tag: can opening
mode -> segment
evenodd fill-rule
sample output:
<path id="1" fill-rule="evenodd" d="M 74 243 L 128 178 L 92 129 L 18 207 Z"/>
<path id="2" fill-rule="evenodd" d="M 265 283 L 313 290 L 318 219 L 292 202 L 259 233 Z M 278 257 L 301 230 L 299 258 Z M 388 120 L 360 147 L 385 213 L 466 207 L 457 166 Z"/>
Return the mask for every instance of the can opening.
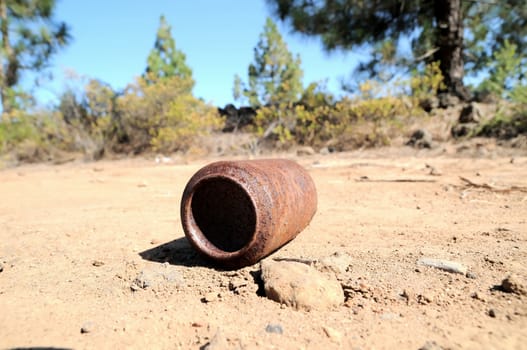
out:
<path id="1" fill-rule="evenodd" d="M 252 200 L 243 188 L 238 184 L 230 179 L 222 178 L 212 178 L 202 181 L 197 187 L 192 197 L 191 208 L 193 217 L 195 222 L 207 240 L 220 250 L 228 252 L 236 252 L 251 242 L 255 232 L 256 226 L 256 213 Z"/>

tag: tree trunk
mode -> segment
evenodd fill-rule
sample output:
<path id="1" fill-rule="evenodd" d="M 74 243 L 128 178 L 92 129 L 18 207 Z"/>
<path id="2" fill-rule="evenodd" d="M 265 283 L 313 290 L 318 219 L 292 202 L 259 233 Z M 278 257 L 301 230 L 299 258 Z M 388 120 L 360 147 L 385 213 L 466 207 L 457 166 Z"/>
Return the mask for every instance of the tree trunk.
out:
<path id="1" fill-rule="evenodd" d="M 6 0 L 0 0 L 0 33 L 3 45 L 2 50 L 0 54 L 0 97 L 2 105 L 2 114 L 8 113 L 11 109 L 10 102 L 8 96 L 7 89 L 9 88 L 6 76 L 7 76 L 6 71 L 8 67 L 4 67 L 4 64 L 8 65 L 8 63 L 12 54 L 12 49 L 9 40 L 8 20 L 7 15 L 7 5 Z"/>
<path id="2" fill-rule="evenodd" d="M 438 49 L 433 59 L 440 62 L 440 69 L 444 77 L 445 89 L 439 93 L 446 93 L 457 97 L 464 101 L 470 99 L 470 93 L 463 83 L 464 71 L 463 48 L 463 19 L 461 7 L 461 0 L 435 0 L 435 6 L 434 10 L 435 14 L 437 35 L 436 38 L 436 45 Z"/>

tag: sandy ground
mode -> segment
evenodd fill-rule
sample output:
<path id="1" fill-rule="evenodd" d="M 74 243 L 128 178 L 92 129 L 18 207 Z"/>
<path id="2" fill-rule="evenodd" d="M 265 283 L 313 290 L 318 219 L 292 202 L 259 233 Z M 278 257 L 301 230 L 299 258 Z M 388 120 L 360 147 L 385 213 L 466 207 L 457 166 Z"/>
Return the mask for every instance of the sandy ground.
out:
<path id="1" fill-rule="evenodd" d="M 375 151 L 301 157 L 285 155 L 306 167 L 316 182 L 319 200 L 318 211 L 310 225 L 294 240 L 270 257 L 315 261 L 337 252 L 351 256 L 349 270 L 338 277 L 347 289 L 346 300 L 340 307 L 326 311 L 298 311 L 265 298 L 258 290 L 258 265 L 235 271 L 217 271 L 191 249 L 184 238 L 179 217 L 179 203 L 182 190 L 192 174 L 213 159 L 157 163 L 152 160 L 133 160 L 26 166 L 0 171 L 0 344 L 0 348 L 47 347 L 85 349 L 125 348 L 188 349 L 210 348 L 257 349 L 435 349 L 527 349 L 527 296 L 500 291 L 499 284 L 512 272 L 524 287 L 527 280 L 527 155 L 501 156 L 495 152 L 473 157 L 423 151 L 379 150 Z M 461 275 L 419 265 L 420 258 L 444 259 L 465 264 L 470 273 Z M 148 285 L 136 286 L 144 275 L 151 276 Z M 472 181 L 475 187 L 462 180 L 460 176 Z"/>

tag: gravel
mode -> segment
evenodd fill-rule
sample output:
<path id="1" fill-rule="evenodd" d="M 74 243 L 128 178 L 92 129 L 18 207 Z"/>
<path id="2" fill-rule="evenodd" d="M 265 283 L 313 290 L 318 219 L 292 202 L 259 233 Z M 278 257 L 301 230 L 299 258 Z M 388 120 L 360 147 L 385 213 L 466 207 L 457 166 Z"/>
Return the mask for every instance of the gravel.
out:
<path id="1" fill-rule="evenodd" d="M 281 325 L 279 324 L 268 324 L 265 329 L 266 332 L 268 333 L 283 334 L 283 329 Z"/>

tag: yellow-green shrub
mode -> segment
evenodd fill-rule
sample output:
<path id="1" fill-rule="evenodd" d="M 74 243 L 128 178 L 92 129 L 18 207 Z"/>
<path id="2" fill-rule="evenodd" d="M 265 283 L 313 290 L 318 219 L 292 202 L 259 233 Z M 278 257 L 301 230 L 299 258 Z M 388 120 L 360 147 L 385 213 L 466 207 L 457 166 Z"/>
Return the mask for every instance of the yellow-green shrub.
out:
<path id="1" fill-rule="evenodd" d="M 213 131 L 221 126 L 221 120 L 217 114 L 216 109 L 196 98 L 189 93 L 192 81 L 178 77 L 171 77 L 157 80 L 152 84 L 148 84 L 146 79 L 139 78 L 136 83 L 128 87 L 124 94 L 117 101 L 117 109 L 123 131 L 126 135 L 131 148 L 137 153 L 147 149 L 151 149 L 162 152 L 185 151 L 192 147 L 196 141 L 196 137 Z"/>
<path id="2" fill-rule="evenodd" d="M 190 95 L 181 95 L 169 104 L 169 108 L 165 116 L 159 122 L 159 128 L 151 131 L 152 135 L 151 145 L 155 151 L 170 151 L 187 150 L 196 143 L 196 136 L 204 135 L 220 128 L 220 120 L 215 109 Z"/>
<path id="3" fill-rule="evenodd" d="M 337 150 L 346 150 L 364 146 L 370 147 L 389 144 L 392 137 L 399 133 L 405 119 L 417 112 L 421 112 L 405 99 L 397 97 L 343 99 L 337 102 L 333 102 L 333 97 L 327 94 L 325 99 L 321 94 L 317 97 L 311 92 L 295 106 L 273 106 L 261 108 L 258 112 L 255 121 L 257 135 L 261 137 L 266 137 L 272 134 L 280 147 L 287 147 L 296 144 L 312 146 L 318 148 L 329 146 Z"/>
<path id="4" fill-rule="evenodd" d="M 411 89 L 412 95 L 417 101 L 427 98 L 436 96 L 439 90 L 445 88 L 444 81 L 444 77 L 441 72 L 439 62 L 433 62 L 425 66 L 424 72 L 420 73 L 415 72 L 410 80 L 409 84 Z"/>
<path id="5" fill-rule="evenodd" d="M 311 145 L 318 145 L 320 139 L 325 140 L 329 137 L 320 134 L 328 135 L 328 127 L 329 123 L 327 119 L 333 104 L 333 96 L 325 91 L 324 86 L 319 83 L 312 83 L 304 91 L 300 100 L 296 104 L 288 103 L 284 103 L 272 106 L 263 107 L 258 110 L 254 122 L 256 132 L 258 136 L 268 138 L 272 135 L 281 147 L 287 147 L 294 144 Z"/>
<path id="6" fill-rule="evenodd" d="M 332 124 L 329 129 L 331 132 L 331 144 L 338 150 L 347 150 L 359 147 L 367 147 L 389 145 L 391 138 L 400 132 L 400 128 L 404 120 L 410 115 L 412 110 L 411 106 L 407 105 L 403 99 L 394 97 L 385 97 L 383 98 L 374 98 L 362 100 L 355 100 L 345 99 L 336 104 L 331 120 Z"/>

